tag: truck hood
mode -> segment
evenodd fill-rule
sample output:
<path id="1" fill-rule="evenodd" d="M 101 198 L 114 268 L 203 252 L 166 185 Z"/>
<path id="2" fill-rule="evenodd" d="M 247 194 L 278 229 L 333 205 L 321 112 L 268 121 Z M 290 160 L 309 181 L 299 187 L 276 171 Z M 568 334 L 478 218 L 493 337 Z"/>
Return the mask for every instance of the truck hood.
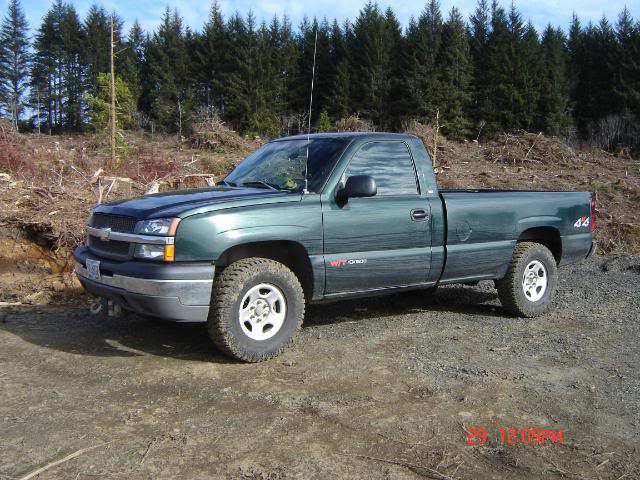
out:
<path id="1" fill-rule="evenodd" d="M 193 210 L 200 210 L 204 207 L 213 207 L 218 204 L 224 204 L 225 209 L 231 207 L 230 202 L 239 202 L 244 205 L 253 203 L 274 202 L 287 197 L 299 199 L 299 196 L 288 192 L 281 192 L 263 189 L 247 188 L 213 187 L 214 188 L 183 190 L 153 194 L 131 199 L 120 200 L 99 205 L 95 208 L 94 212 L 136 217 L 139 220 L 153 218 L 180 216 Z"/>

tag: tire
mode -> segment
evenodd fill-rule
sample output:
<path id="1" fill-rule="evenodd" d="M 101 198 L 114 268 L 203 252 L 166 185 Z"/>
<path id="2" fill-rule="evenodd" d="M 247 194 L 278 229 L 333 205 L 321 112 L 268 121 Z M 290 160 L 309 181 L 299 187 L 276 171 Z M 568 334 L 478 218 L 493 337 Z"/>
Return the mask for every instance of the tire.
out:
<path id="1" fill-rule="evenodd" d="M 521 242 L 516 245 L 510 265 L 504 278 L 494 281 L 501 302 L 504 309 L 515 315 L 523 317 L 533 317 L 541 315 L 548 311 L 555 295 L 558 277 L 556 261 L 549 249 L 542 244 L 531 242 Z"/>
<path id="2" fill-rule="evenodd" d="M 215 345 L 225 354 L 247 362 L 260 362 L 276 356 L 292 343 L 302 324 L 305 310 L 305 298 L 300 282 L 293 272 L 277 261 L 254 257 L 239 260 L 226 267 L 222 273 L 214 279 L 211 305 L 207 325 L 208 332 Z"/>

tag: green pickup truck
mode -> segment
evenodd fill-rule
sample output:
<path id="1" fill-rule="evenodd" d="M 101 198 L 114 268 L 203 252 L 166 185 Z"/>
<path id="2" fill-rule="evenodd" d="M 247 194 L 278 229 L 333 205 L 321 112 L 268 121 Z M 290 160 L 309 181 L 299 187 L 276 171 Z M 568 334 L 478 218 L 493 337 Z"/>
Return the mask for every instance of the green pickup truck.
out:
<path id="1" fill-rule="evenodd" d="M 226 354 L 252 363 L 278 355 L 291 342 L 302 325 L 306 304 L 416 289 L 432 290 L 440 285 L 494 280 L 503 308 L 517 316 L 531 317 L 548 311 L 557 287 L 557 267 L 586 258 L 594 253 L 595 203 L 591 193 L 481 190 L 439 190 L 428 153 L 420 140 L 412 135 L 380 133 L 331 133 L 288 137 L 269 142 L 247 157 L 217 187 L 164 193 L 98 205 L 90 214 L 86 246 L 78 247 L 74 253 L 77 275 L 86 290 L 130 312 L 180 321 L 206 321 L 212 341 Z"/>

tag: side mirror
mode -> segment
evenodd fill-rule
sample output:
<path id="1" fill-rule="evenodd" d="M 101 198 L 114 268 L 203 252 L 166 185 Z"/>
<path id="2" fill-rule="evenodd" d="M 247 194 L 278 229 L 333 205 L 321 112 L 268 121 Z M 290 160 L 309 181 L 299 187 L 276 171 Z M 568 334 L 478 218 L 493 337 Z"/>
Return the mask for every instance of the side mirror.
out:
<path id="1" fill-rule="evenodd" d="M 358 198 L 371 197 L 377 195 L 377 186 L 374 178 L 368 175 L 356 175 L 348 178 L 344 187 L 337 192 L 337 196 L 339 199 L 346 200 L 349 198 Z"/>

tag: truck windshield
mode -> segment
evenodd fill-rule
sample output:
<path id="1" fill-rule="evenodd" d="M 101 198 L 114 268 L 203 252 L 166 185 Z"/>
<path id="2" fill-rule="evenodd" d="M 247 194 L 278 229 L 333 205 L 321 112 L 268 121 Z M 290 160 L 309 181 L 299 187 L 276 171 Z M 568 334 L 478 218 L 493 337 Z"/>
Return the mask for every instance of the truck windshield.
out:
<path id="1" fill-rule="evenodd" d="M 304 187 L 304 175 L 308 144 L 309 158 L 307 170 L 308 188 L 310 192 L 318 193 L 349 142 L 349 138 L 312 138 L 309 142 L 305 139 L 275 141 L 264 145 L 246 158 L 224 179 L 224 183 L 231 186 L 248 186 L 258 188 L 266 188 L 296 192 L 302 191 Z"/>

